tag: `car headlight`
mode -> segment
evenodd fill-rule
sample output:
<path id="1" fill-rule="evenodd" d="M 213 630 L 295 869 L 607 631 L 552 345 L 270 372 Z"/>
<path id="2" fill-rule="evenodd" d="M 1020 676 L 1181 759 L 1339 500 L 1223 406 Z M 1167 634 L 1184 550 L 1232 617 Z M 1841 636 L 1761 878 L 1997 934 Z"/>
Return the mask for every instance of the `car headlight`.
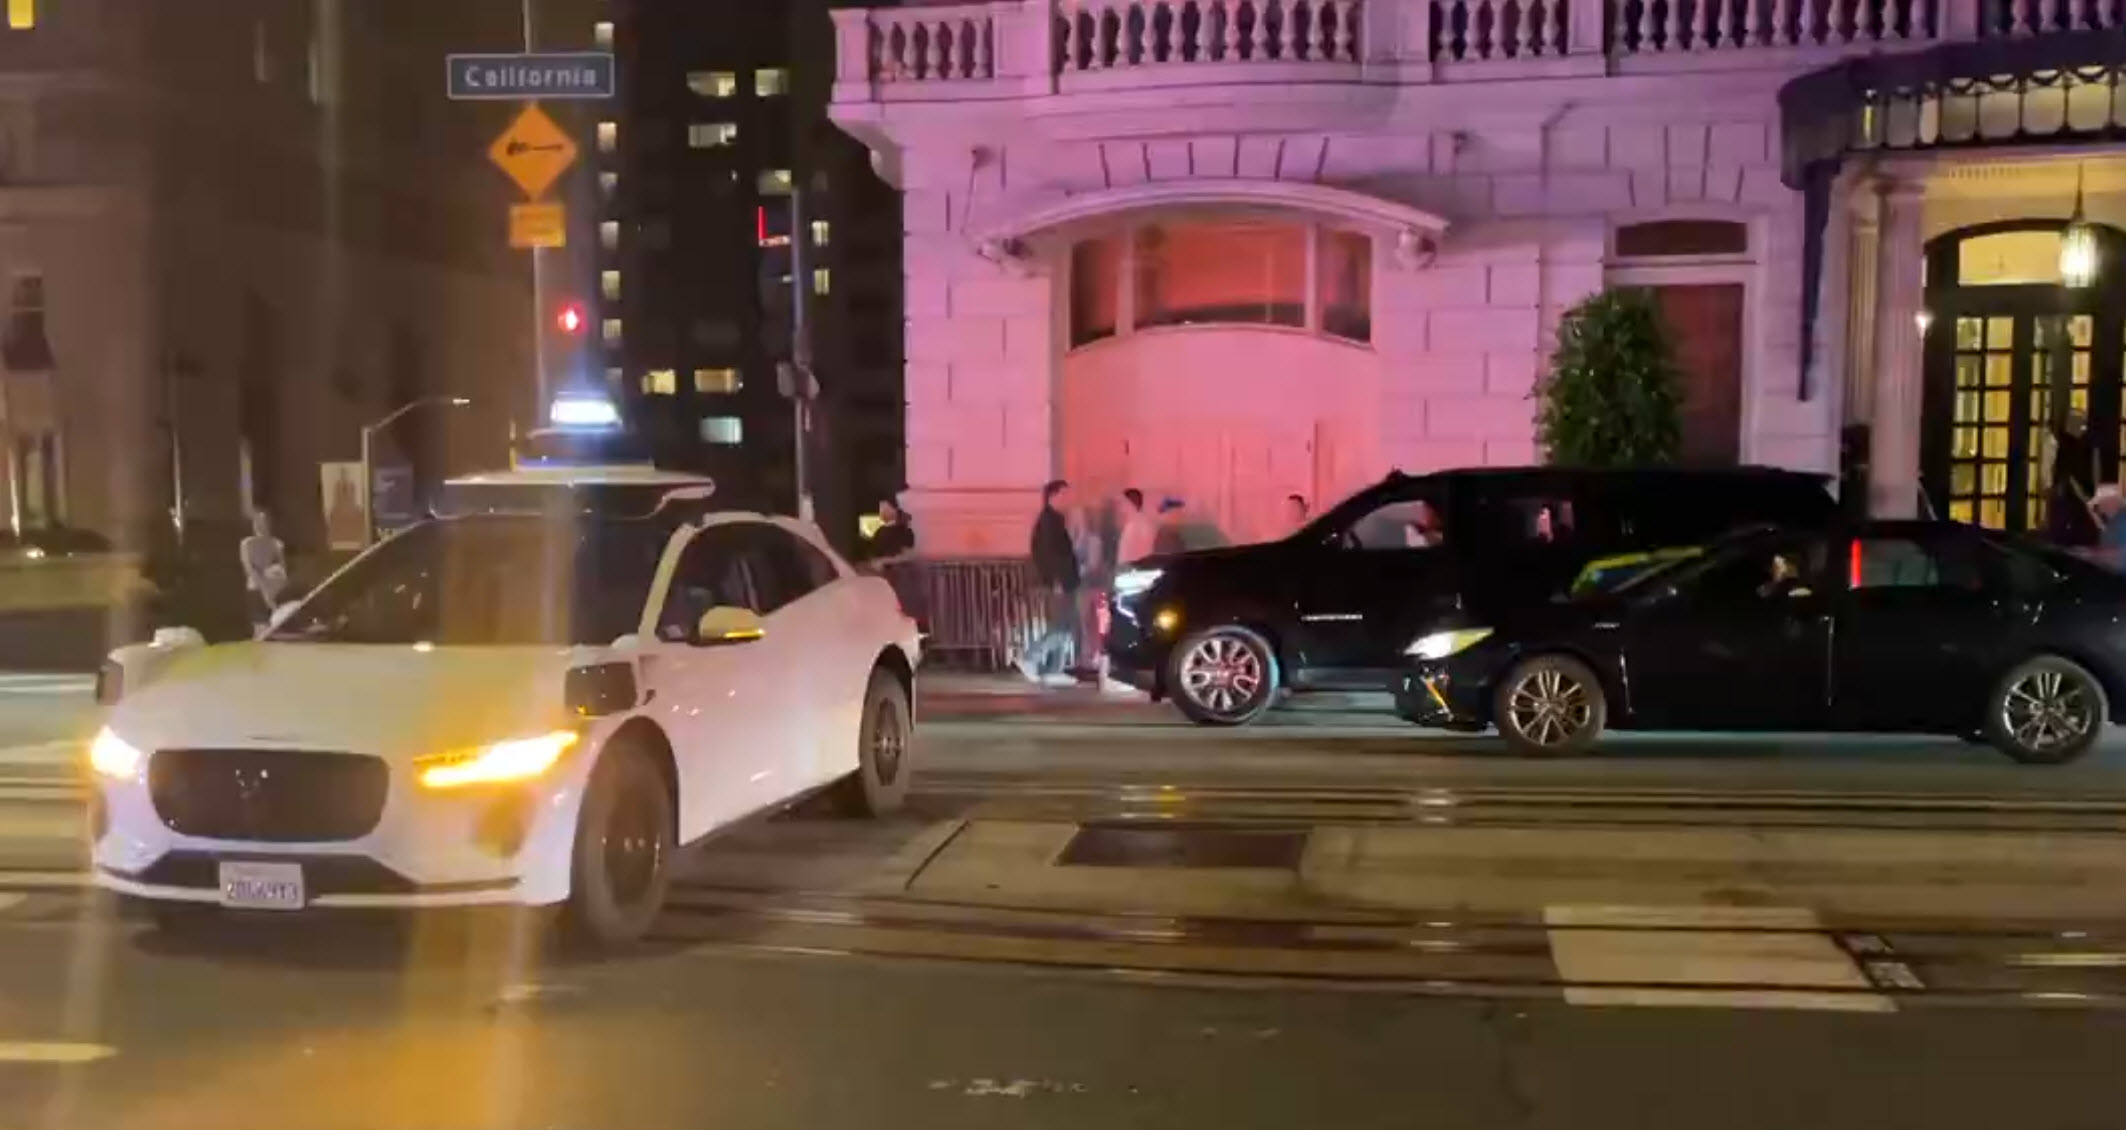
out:
<path id="1" fill-rule="evenodd" d="M 1163 575 L 1164 570 L 1157 568 L 1133 568 L 1120 571 L 1114 579 L 1114 592 L 1117 599 L 1140 594 L 1150 589 Z"/>
<path id="2" fill-rule="evenodd" d="M 1437 660 L 1447 658 L 1467 649 L 1493 634 L 1493 630 L 1489 628 L 1466 628 L 1435 632 L 1419 637 L 1405 649 L 1405 656 L 1426 660 Z"/>
<path id="3" fill-rule="evenodd" d="M 559 761 L 564 753 L 580 740 L 580 734 L 571 730 L 558 730 L 543 735 L 501 741 L 465 750 L 421 758 L 416 763 L 420 785 L 433 789 L 448 789 L 472 785 L 529 780 L 543 775 Z"/>
<path id="4" fill-rule="evenodd" d="M 118 736 L 106 725 L 98 731 L 89 746 L 88 759 L 91 769 L 98 775 L 116 780 L 129 780 L 137 777 L 146 759 L 144 752 Z"/>

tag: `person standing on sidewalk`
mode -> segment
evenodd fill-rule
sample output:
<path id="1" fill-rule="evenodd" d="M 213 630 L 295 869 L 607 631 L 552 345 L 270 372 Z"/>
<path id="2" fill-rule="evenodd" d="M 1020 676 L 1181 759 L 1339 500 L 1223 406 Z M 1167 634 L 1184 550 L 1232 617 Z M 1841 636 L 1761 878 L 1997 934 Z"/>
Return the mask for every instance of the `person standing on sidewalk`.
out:
<path id="1" fill-rule="evenodd" d="M 1044 485 L 1042 508 L 1033 525 L 1029 547 L 1036 578 L 1046 598 L 1048 620 L 1045 632 L 1028 646 L 1017 663 L 1021 673 L 1029 680 L 1055 686 L 1075 685 L 1075 680 L 1063 668 L 1063 662 L 1077 635 L 1076 598 L 1080 580 L 1076 551 L 1063 509 L 1069 502 L 1069 483 L 1058 478 Z"/>
<path id="2" fill-rule="evenodd" d="M 270 518 L 265 510 L 256 510 L 252 517 L 252 534 L 240 541 L 239 554 L 244 573 L 253 625 L 261 627 L 268 624 L 289 582 L 283 543 L 271 533 Z"/>

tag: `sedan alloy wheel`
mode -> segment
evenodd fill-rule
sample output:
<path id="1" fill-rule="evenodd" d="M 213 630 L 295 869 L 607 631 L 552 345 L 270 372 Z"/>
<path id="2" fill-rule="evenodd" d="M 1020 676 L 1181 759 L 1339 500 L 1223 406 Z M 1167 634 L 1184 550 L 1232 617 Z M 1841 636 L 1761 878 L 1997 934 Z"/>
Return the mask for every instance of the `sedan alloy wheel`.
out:
<path id="1" fill-rule="evenodd" d="M 2110 711 L 2101 686 L 2090 673 L 2078 665 L 2061 657 L 2043 656 L 2022 664 L 2003 679 L 1995 695 L 1988 721 L 1988 735 L 1998 748 L 2017 760 L 2037 764 L 2058 764 L 2073 760 L 2091 748 L 2100 737 Z"/>
<path id="2" fill-rule="evenodd" d="M 1502 736 L 1523 753 L 1568 754 L 1584 752 L 1598 737 L 1606 721 L 1606 703 L 1598 678 L 1583 664 L 1566 656 L 1539 656 L 1521 663 L 1502 681 L 1495 705 L 1495 719 Z"/>

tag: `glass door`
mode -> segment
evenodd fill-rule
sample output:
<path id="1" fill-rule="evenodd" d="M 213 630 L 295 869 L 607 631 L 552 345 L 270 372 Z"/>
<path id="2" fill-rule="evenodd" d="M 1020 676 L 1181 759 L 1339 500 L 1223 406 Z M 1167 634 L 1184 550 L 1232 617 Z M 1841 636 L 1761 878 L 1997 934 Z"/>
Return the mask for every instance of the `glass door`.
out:
<path id="1" fill-rule="evenodd" d="M 2094 318 L 2090 315 L 2023 315 L 1959 316 L 1954 319 L 1953 397 L 1950 401 L 1945 513 L 1950 519 L 1998 529 L 2028 530 L 2044 527 L 2051 428 L 2071 410 L 2089 414 Z"/>
<path id="2" fill-rule="evenodd" d="M 1928 244 L 1926 303 L 1933 319 L 1926 330 L 1921 472 L 1923 486 L 1937 513 L 1950 519 L 2013 532 L 2043 530 L 2054 431 L 2072 411 L 2087 419 L 2100 468 L 2116 468 L 2126 444 L 2126 421 L 2120 413 L 2122 365 L 2126 363 L 2126 302 L 2119 301 L 2116 232 L 2106 239 L 2106 273 L 2089 289 L 2070 289 L 2042 276 L 2055 250 L 2030 238 L 2050 233 L 2056 245 L 2057 221 L 2017 221 L 1954 232 Z"/>

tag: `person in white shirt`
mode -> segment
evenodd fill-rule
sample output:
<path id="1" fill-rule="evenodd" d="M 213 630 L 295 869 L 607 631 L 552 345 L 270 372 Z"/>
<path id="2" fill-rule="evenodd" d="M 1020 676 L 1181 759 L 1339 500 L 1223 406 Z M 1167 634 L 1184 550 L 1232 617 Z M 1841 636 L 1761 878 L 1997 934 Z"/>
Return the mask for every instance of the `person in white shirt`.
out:
<path id="1" fill-rule="evenodd" d="M 252 517 L 253 533 L 240 541 L 239 552 L 248 591 L 252 596 L 251 604 L 253 621 L 261 625 L 268 623 L 288 583 L 284 544 L 271 533 L 269 515 L 260 509 Z"/>
<path id="2" fill-rule="evenodd" d="M 1143 493 L 1137 487 L 1122 491 L 1122 503 L 1120 508 L 1121 526 L 1117 544 L 1116 559 L 1118 566 L 1125 566 L 1153 555 L 1160 524 L 1153 517 L 1145 512 Z"/>

